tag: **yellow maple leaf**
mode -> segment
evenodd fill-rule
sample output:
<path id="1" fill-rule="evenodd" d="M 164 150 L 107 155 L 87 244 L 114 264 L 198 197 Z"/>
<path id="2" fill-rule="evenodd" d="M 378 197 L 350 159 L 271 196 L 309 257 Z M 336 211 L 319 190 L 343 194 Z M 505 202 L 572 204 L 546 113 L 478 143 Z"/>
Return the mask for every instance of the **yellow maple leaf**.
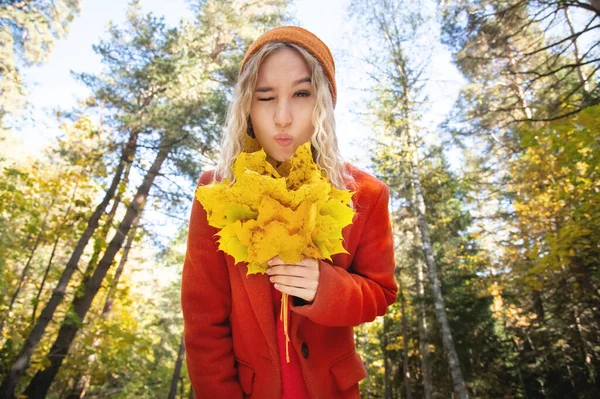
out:
<path id="1" fill-rule="evenodd" d="M 247 170 L 249 170 L 264 176 L 276 177 L 280 177 L 280 176 L 276 169 L 266 160 L 267 156 L 264 150 L 252 153 L 247 153 L 243 152 L 239 154 L 233 166 L 234 175 L 237 177 L 243 174 Z"/>
<path id="2" fill-rule="evenodd" d="M 241 223 L 238 219 L 237 221 L 222 228 L 219 232 L 220 239 L 218 240 L 219 248 L 233 257 L 236 263 L 242 262 L 246 260 L 248 256 L 248 247 L 242 243 L 238 235 L 238 231 L 241 227 Z"/>

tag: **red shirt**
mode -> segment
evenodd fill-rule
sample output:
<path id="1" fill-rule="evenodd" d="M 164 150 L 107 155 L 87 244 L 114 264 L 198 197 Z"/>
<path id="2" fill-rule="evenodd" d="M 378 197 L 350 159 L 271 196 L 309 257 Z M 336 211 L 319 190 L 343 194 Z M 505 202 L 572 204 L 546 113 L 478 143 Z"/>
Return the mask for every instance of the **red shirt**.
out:
<path id="1" fill-rule="evenodd" d="M 288 363 L 286 359 L 286 339 L 284 331 L 284 324 L 280 317 L 282 293 L 275 288 L 271 283 L 271 291 L 273 303 L 279 353 L 279 361 L 281 369 L 282 385 L 282 399 L 310 399 L 310 397 L 304 381 L 298 357 L 291 342 L 289 344 L 289 354 L 290 362 Z M 293 313 L 288 308 L 288 327 L 290 324 L 289 319 Z"/>

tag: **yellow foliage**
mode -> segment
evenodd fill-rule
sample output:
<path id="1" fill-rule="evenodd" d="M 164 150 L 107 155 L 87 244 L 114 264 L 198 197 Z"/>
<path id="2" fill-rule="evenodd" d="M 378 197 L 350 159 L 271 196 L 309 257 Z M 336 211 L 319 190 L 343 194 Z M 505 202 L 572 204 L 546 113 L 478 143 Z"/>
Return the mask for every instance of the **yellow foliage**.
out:
<path id="1" fill-rule="evenodd" d="M 195 195 L 207 212 L 209 225 L 219 228 L 219 249 L 232 256 L 236 263 L 248 262 L 248 274 L 263 273 L 268 269 L 266 262 L 277 255 L 286 263 L 295 263 L 303 259 L 331 259 L 331 255 L 338 253 L 347 253 L 342 244 L 342 229 L 353 222 L 354 212 L 350 205 L 353 192 L 334 188 L 313 160 L 310 141 L 299 147 L 291 159 L 276 167 L 270 163 L 264 150 L 252 152 L 242 152 L 236 159 L 233 166 L 234 182 L 226 180 L 199 187 Z"/>
<path id="2" fill-rule="evenodd" d="M 553 121 L 546 124 L 521 126 L 519 133 L 520 142 L 526 150 L 509 162 L 510 185 L 509 189 L 514 195 L 513 208 L 517 217 L 519 239 L 509 249 L 513 271 L 520 271 L 519 282 L 528 290 L 541 291 L 562 278 L 557 276 L 570 272 L 573 263 L 578 258 L 585 258 L 589 251 L 597 242 L 600 223 L 600 181 L 597 177 L 600 170 L 600 149 L 597 145 L 600 129 L 600 106 L 594 106 L 572 116 Z"/>

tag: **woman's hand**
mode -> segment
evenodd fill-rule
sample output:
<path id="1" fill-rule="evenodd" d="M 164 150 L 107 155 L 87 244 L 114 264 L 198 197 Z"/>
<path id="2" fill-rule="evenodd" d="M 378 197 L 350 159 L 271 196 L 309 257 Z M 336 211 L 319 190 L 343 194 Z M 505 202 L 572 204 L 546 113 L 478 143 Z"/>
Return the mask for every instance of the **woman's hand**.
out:
<path id="1" fill-rule="evenodd" d="M 267 273 L 270 277 L 270 281 L 275 283 L 275 288 L 284 293 L 301 298 L 310 303 L 314 300 L 319 283 L 319 277 L 320 273 L 318 260 L 312 259 L 305 259 L 300 261 L 296 264 L 285 264 L 278 255 L 267 262 L 268 266 Z"/>

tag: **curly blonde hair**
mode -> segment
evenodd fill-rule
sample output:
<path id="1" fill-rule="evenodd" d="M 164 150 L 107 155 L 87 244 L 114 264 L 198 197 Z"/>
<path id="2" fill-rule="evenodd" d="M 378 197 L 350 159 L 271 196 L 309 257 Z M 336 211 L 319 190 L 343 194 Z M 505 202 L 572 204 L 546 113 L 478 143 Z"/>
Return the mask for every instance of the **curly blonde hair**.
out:
<path id="1" fill-rule="evenodd" d="M 234 92 L 234 97 L 228 108 L 225 133 L 222 139 L 220 157 L 213 179 L 218 175 L 233 182 L 234 178 L 232 168 L 235 159 L 245 148 L 252 97 L 256 84 L 260 64 L 269 55 L 283 48 L 292 48 L 301 54 L 309 66 L 312 72 L 311 84 L 316 94 L 316 103 L 312 116 L 312 122 L 315 129 L 311 139 L 314 161 L 323 170 L 333 186 L 339 189 L 353 189 L 355 182 L 353 177 L 346 169 L 346 163 L 340 153 L 335 128 L 335 118 L 330 83 L 317 59 L 305 49 L 292 43 L 276 42 L 271 42 L 266 44 L 248 60 L 238 79 Z"/>

